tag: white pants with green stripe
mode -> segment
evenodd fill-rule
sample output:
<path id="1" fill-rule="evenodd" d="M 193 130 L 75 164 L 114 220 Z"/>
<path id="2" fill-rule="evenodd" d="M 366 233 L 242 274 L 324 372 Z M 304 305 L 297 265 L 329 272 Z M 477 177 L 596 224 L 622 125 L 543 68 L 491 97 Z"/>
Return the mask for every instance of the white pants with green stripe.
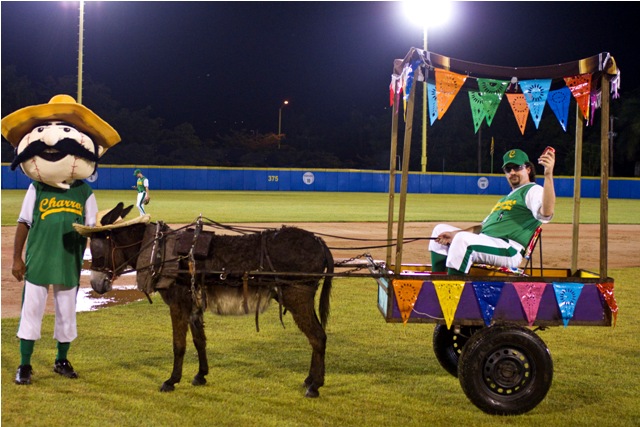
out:
<path id="1" fill-rule="evenodd" d="M 461 271 L 468 273 L 472 264 L 484 264 L 512 268 L 517 268 L 522 260 L 523 246 L 512 240 L 491 237 L 483 234 L 477 234 L 469 232 L 459 232 L 454 237 L 450 246 L 443 245 L 432 239 L 429 244 L 429 250 L 447 257 L 446 266 Z M 446 224 L 439 224 L 433 230 L 432 237 L 436 237 L 444 232 L 461 230 L 459 228 Z"/>
<path id="2" fill-rule="evenodd" d="M 17 335 L 19 339 L 33 340 L 37 340 L 41 338 L 41 329 L 49 288 L 49 286 L 53 288 L 55 315 L 54 338 L 59 342 L 65 343 L 73 341 L 77 337 L 76 306 L 78 287 L 68 287 L 61 285 L 36 285 L 25 280 L 21 316 Z"/>

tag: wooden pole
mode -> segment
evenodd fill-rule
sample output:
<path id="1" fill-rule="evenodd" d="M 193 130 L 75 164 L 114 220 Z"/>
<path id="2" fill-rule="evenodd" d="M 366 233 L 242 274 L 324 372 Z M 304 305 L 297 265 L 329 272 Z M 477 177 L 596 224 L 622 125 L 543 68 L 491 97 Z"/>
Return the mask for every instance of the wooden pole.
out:
<path id="1" fill-rule="evenodd" d="M 604 278 L 608 277 L 607 265 L 608 263 L 608 190 L 609 168 L 609 137 L 610 95 L 609 90 L 610 84 L 604 71 L 601 78 L 601 142 L 601 168 L 600 207 L 600 277 Z"/>
<path id="2" fill-rule="evenodd" d="M 572 274 L 575 274 L 577 270 L 579 235 L 580 209 L 581 191 L 582 162 L 583 140 L 584 118 L 578 105 L 576 107 L 576 124 L 575 147 L 574 172 L 573 212 L 572 229 L 572 245 L 571 268 Z"/>
<path id="3" fill-rule="evenodd" d="M 399 97 L 394 100 L 394 103 L 392 109 L 392 122 L 391 139 L 389 177 L 389 193 L 388 216 L 387 223 L 388 227 L 387 234 L 386 266 L 391 266 L 392 262 L 393 229 L 394 219 L 395 193 L 396 160 L 397 154 L 398 129 L 399 101 Z"/>

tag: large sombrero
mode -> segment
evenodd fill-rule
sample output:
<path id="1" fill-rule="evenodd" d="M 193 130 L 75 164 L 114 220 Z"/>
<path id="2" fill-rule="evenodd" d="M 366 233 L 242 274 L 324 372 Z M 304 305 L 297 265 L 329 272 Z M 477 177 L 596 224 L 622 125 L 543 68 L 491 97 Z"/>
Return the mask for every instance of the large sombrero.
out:
<path id="1" fill-rule="evenodd" d="M 96 216 L 96 226 L 86 226 L 82 224 L 74 223 L 73 226 L 76 232 L 85 237 L 89 237 L 92 233 L 124 227 L 140 223 L 147 223 L 150 221 L 151 215 L 147 214 L 127 220 L 119 217 L 113 224 L 102 225 L 101 220 L 111 210 L 105 210 L 97 213 Z"/>
<path id="2" fill-rule="evenodd" d="M 103 154 L 109 148 L 117 144 L 121 139 L 117 131 L 88 108 L 76 102 L 74 98 L 68 95 L 61 94 L 52 97 L 49 103 L 25 107 L 8 115 L 1 120 L 1 134 L 16 148 L 23 137 L 39 124 L 46 121 L 57 120 L 63 121 L 73 125 L 82 132 L 90 136 L 95 143 L 104 148 Z"/>

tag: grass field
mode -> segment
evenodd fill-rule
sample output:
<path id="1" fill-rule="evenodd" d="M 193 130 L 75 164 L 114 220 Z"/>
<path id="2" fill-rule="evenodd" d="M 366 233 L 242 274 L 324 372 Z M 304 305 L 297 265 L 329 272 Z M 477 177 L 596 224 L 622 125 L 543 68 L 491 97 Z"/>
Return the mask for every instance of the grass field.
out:
<path id="1" fill-rule="evenodd" d="M 37 342 L 32 362 L 35 372 L 32 386 L 13 385 L 19 354 L 16 318 L 1 319 L 2 426 L 147 426 L 387 426 L 463 426 L 628 427 L 640 425 L 640 319 L 634 311 L 640 305 L 639 268 L 609 270 L 615 279 L 619 314 L 616 327 L 554 327 L 538 333 L 550 349 L 554 365 L 553 385 L 545 399 L 533 411 L 517 417 L 487 416 L 467 400 L 457 379 L 449 375 L 437 362 L 432 350 L 432 324 L 387 324 L 376 308 L 376 282 L 372 279 L 335 279 L 328 329 L 326 381 L 319 399 L 305 399 L 302 384 L 309 366 L 310 346 L 286 314 L 284 329 L 279 323 L 277 305 L 260 317 L 260 333 L 256 331 L 253 317 L 205 317 L 210 371 L 206 387 L 194 387 L 189 384 L 198 367 L 195 349 L 188 344 L 183 380 L 173 393 L 159 393 L 160 384 L 169 377 L 172 364 L 171 328 L 168 308 L 156 294 L 151 305 L 144 301 L 78 314 L 79 337 L 72 345 L 69 356 L 81 378 L 69 381 L 51 372 L 55 353 L 52 315 L 45 316 L 41 340 Z M 154 218 L 171 223 L 186 223 L 201 214 L 218 222 L 308 222 L 387 221 L 387 194 L 340 193 L 186 192 L 154 191 L 149 209 Z M 496 202 L 496 196 L 409 195 L 407 221 L 479 221 Z M 638 200 L 609 200 L 610 223 L 640 223 Z M 2 194 L 2 225 L 14 225 L 25 192 L 4 190 Z M 102 210 L 122 201 L 134 202 L 132 191 L 96 191 Z M 598 199 L 583 199 L 581 223 L 598 222 Z M 571 223 L 571 199 L 559 199 L 555 222 Z"/>
<path id="2" fill-rule="evenodd" d="M 152 199 L 147 208 L 153 220 L 162 220 L 168 223 L 189 223 L 201 215 L 217 222 L 374 222 L 387 222 L 389 198 L 386 193 L 281 192 L 194 191 L 152 191 Z M 408 194 L 407 199 L 405 221 L 480 221 L 486 216 L 497 200 L 498 196 L 472 195 Z M 630 199 L 610 199 L 609 204 L 609 224 L 640 224 L 640 200 Z M 2 225 L 15 225 L 24 194 L 24 190 L 2 190 Z M 111 208 L 121 201 L 127 204 L 135 204 L 135 191 L 97 190 L 96 195 L 100 209 Z M 580 223 L 599 223 L 600 214 L 599 199 L 582 199 L 580 206 Z M 554 223 L 571 223 L 573 216 L 573 200 L 569 198 L 558 198 Z M 395 205 L 396 219 L 400 195 L 396 195 Z"/>
<path id="3" fill-rule="evenodd" d="M 260 333 L 256 332 L 253 317 L 205 317 L 210 367 L 207 386 L 195 388 L 189 384 L 198 367 L 193 344 L 188 345 L 183 380 L 172 393 L 159 393 L 160 384 L 169 377 L 172 362 L 171 329 L 168 308 L 156 294 L 151 305 L 145 301 L 78 314 L 79 337 L 72 345 L 70 357 L 81 378 L 67 381 L 51 371 L 56 349 L 52 336 L 53 317 L 45 316 L 42 339 L 37 343 L 33 361 L 35 372 L 32 386 L 17 386 L 12 383 L 19 354 L 15 335 L 18 319 L 2 319 L 2 426 L 203 426 L 405 426 L 459 426 L 632 427 L 640 424 L 640 363 L 640 322 L 634 310 L 640 305 L 640 288 L 634 285 L 640 268 L 613 271 L 620 313 L 616 327 L 554 327 L 538 333 L 550 349 L 554 364 L 553 384 L 547 396 L 533 411 L 516 417 L 487 416 L 467 400 L 457 379 L 445 372 L 436 361 L 431 344 L 433 325 L 424 324 L 387 324 L 376 308 L 376 283 L 371 279 L 337 279 L 334 285 L 331 316 L 328 327 L 326 382 L 319 399 L 306 399 L 301 385 L 308 369 L 311 348 L 288 314 L 284 317 L 286 329 L 279 324 L 276 305 L 260 317 Z"/>

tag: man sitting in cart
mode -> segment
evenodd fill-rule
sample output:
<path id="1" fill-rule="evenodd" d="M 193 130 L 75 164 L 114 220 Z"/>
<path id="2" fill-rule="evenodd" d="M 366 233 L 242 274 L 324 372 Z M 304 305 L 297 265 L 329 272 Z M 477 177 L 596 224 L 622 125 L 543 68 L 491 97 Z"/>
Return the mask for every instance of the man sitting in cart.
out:
<path id="1" fill-rule="evenodd" d="M 503 170 L 512 190 L 509 194 L 499 200 L 481 224 L 462 229 L 446 224 L 438 224 L 433 230 L 429 247 L 432 265 L 432 272 L 445 272 L 451 275 L 466 275 L 473 264 L 485 264 L 512 269 L 517 269 L 521 262 L 527 245 L 538 227 L 542 224 L 548 223 L 553 217 L 556 198 L 553 180 L 553 170 L 555 162 L 555 150 L 548 146 L 538 159 L 538 163 L 544 167 L 544 182 L 543 187 L 535 182 L 535 167 L 525 152 L 519 149 L 509 150 L 503 157 Z"/>

